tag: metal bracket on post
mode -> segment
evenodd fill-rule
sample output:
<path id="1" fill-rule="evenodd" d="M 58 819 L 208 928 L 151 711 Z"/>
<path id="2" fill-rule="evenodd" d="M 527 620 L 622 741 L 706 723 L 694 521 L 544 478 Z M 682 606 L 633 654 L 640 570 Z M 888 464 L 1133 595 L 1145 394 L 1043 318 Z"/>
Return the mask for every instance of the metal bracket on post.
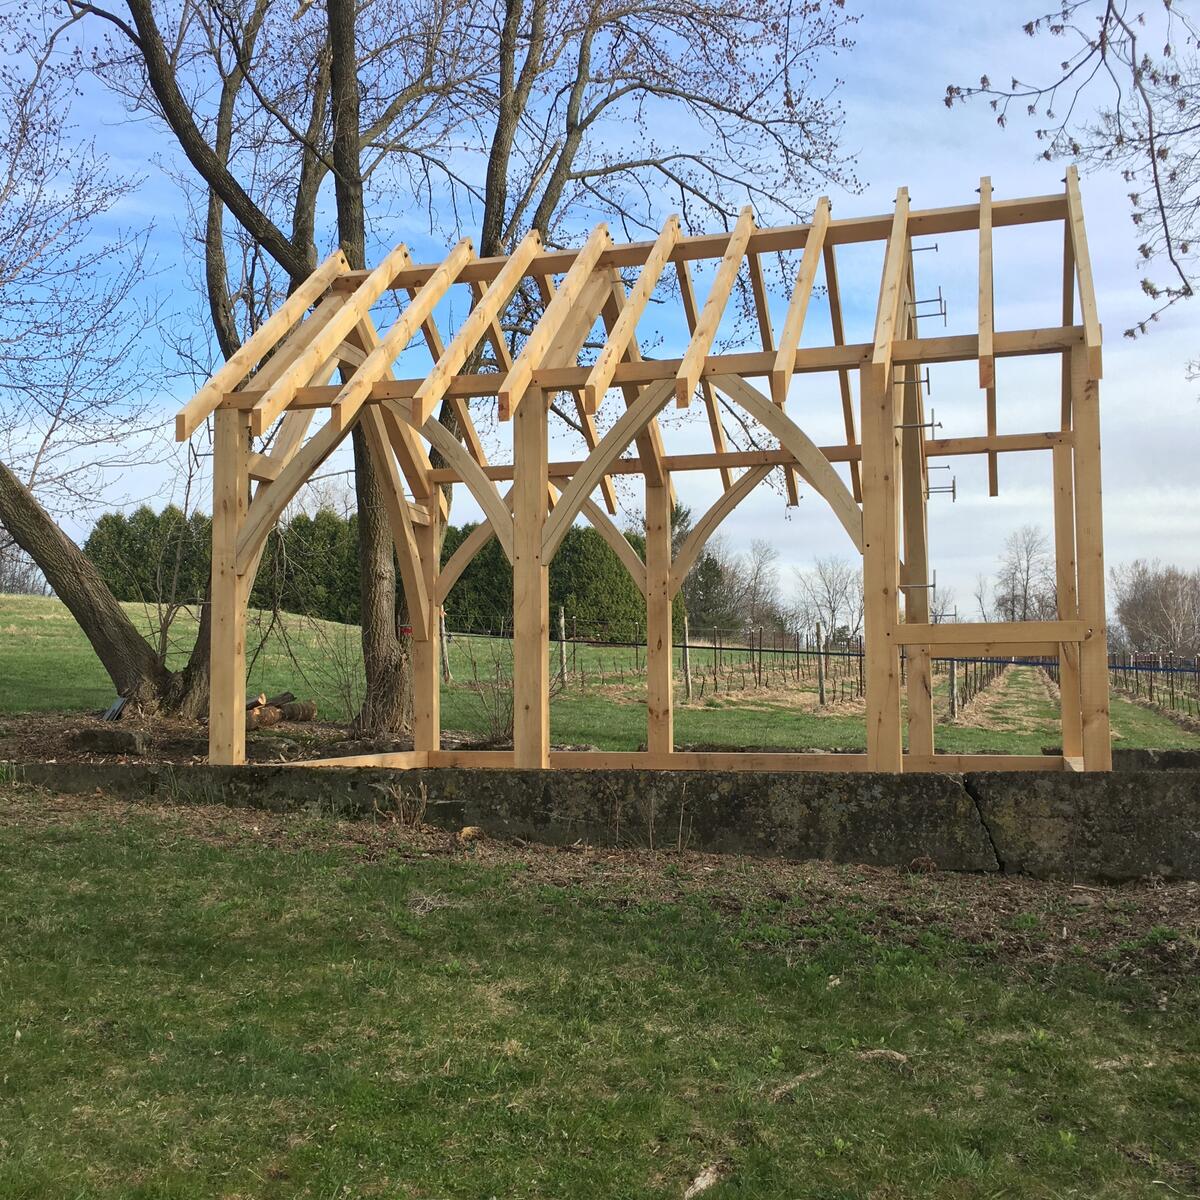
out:
<path id="1" fill-rule="evenodd" d="M 901 429 L 938 429 L 942 428 L 941 423 L 937 422 L 935 411 L 931 407 L 930 412 L 930 419 L 925 422 L 917 422 L 896 424 L 894 428 Z"/>

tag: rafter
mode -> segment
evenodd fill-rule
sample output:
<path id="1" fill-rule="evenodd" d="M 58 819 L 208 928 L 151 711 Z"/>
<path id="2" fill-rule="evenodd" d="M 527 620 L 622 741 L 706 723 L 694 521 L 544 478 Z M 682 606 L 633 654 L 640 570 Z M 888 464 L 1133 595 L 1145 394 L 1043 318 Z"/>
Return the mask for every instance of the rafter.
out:
<path id="1" fill-rule="evenodd" d="M 687 407 L 702 374 L 704 362 L 715 338 L 720 321 L 732 292 L 754 224 L 753 209 L 746 205 L 741 212 L 717 269 L 710 291 L 676 376 L 676 402 L 678 407 Z"/>
<path id="2" fill-rule="evenodd" d="M 390 371 L 395 360 L 430 317 L 435 307 L 454 283 L 463 266 L 473 258 L 471 240 L 464 239 L 459 242 L 394 323 L 343 387 L 333 405 L 330 419 L 341 428 L 346 429 L 370 393 L 372 386 Z"/>
<path id="3" fill-rule="evenodd" d="M 717 399 L 707 378 L 702 377 L 700 385 L 714 450 L 720 454 L 727 450 L 727 440 Z M 690 336 L 694 335 L 699 317 L 698 306 L 688 260 L 676 262 L 677 275 L 685 318 Z M 732 485 L 733 477 L 727 469 L 721 469 L 722 488 L 728 489 Z"/>
<path id="4" fill-rule="evenodd" d="M 612 242 L 606 225 L 602 223 L 595 228 L 536 326 L 500 386 L 498 407 L 500 420 L 509 420 L 532 381 L 533 372 L 541 363 L 560 329 L 567 319 L 577 298 L 590 277 L 600 255 Z"/>
<path id="5" fill-rule="evenodd" d="M 681 234 L 680 218 L 673 213 L 666 221 L 654 248 L 645 263 L 637 281 L 591 370 L 583 389 L 584 404 L 589 413 L 596 413 L 600 400 L 607 391 L 616 369 L 634 338 L 637 323 L 649 302 L 673 249 Z"/>
<path id="6" fill-rule="evenodd" d="M 176 441 L 185 441 L 217 408 L 224 393 L 234 390 L 305 314 L 308 308 L 325 293 L 336 278 L 349 272 L 349 264 L 343 252 L 338 250 L 323 262 L 219 369 L 176 416 Z"/>
<path id="7" fill-rule="evenodd" d="M 508 303 L 541 245 L 540 235 L 533 230 L 519 244 L 503 270 L 499 273 L 479 299 L 448 348 L 442 353 L 414 396 L 412 418 L 413 424 L 420 427 L 432 416 L 451 382 Z"/>
<path id="8" fill-rule="evenodd" d="M 307 382 L 339 345 L 368 314 L 370 309 L 387 288 L 389 280 L 408 258 L 407 248 L 402 245 L 395 248 L 374 271 L 367 276 L 317 336 L 293 359 L 277 381 L 263 394 L 251 411 L 251 431 L 254 436 L 261 436 L 288 406 L 297 389 Z"/>

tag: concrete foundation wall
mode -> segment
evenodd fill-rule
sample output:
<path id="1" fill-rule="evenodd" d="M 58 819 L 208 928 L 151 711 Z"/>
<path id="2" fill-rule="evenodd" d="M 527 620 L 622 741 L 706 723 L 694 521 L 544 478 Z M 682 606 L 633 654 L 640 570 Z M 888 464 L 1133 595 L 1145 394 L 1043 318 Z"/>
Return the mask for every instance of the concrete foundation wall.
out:
<path id="1" fill-rule="evenodd" d="M 565 845 L 579 841 L 606 846 L 646 846 L 968 871 L 1005 871 L 1047 878 L 1122 880 L 1150 875 L 1200 880 L 1200 770 L 1126 770 L 1109 775 L 1022 772 L 964 775 L 793 774 L 731 772 L 583 771 L 322 769 L 255 766 L 235 768 L 50 763 L 9 767 L 9 775 L 57 792 L 110 794 L 182 803 L 219 803 L 345 817 L 400 811 L 447 830 L 476 825 L 489 834 Z"/>

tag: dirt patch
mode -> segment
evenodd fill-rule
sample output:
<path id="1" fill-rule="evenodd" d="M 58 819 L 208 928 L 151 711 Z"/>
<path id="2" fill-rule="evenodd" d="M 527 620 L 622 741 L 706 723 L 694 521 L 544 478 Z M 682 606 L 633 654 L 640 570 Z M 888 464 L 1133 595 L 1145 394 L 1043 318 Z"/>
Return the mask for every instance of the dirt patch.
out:
<path id="1" fill-rule="evenodd" d="M 0 718 L 0 761 L 113 763 L 130 762 L 197 764 L 207 761 L 207 724 L 173 717 L 148 717 L 133 713 L 112 724 L 92 714 L 26 714 Z M 315 758 L 411 750 L 411 738 L 389 737 L 366 739 L 353 737 L 344 725 L 317 721 L 300 723 L 281 722 L 267 730 L 248 732 L 246 742 L 248 763 L 297 762 Z M 77 744 L 83 731 L 116 729 L 139 734 L 146 747 L 143 755 L 98 754 Z M 442 731 L 443 748 L 480 747 L 478 737 L 457 731 Z"/>
<path id="2" fill-rule="evenodd" d="M 0 786 L 0 827 L 50 828 L 100 819 L 105 825 L 150 821 L 158 823 L 164 837 L 189 837 L 220 847 L 268 847 L 286 854 L 338 849 L 365 864 L 443 858 L 510 870 L 503 885 L 587 890 L 591 902 L 601 907 L 699 902 L 737 928 L 742 945 L 797 956 L 843 934 L 848 921 L 863 938 L 918 947 L 949 937 L 966 944 L 981 958 L 1026 976 L 1046 967 L 1082 967 L 1153 985 L 1156 1005 L 1168 1004 L 1200 967 L 1200 883 L 1139 882 L 1113 886 L 1085 886 L 998 875 L 977 875 L 806 862 L 796 863 L 685 851 L 614 850 L 585 845 L 554 847 L 452 833 L 389 819 L 345 821 L 208 805 L 188 807 L 116 800 L 101 794 L 85 797 L 55 796 L 12 784 Z"/>

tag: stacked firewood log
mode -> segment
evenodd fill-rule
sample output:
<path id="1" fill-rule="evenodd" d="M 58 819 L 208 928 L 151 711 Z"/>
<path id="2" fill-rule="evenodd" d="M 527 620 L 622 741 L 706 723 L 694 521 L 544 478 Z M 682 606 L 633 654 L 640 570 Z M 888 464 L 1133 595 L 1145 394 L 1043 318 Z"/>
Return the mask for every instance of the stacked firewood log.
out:
<path id="1" fill-rule="evenodd" d="M 262 694 L 249 700 L 246 705 L 246 730 L 254 730 L 272 727 L 282 721 L 295 722 L 306 722 L 314 720 L 317 714 L 317 705 L 310 700 L 299 701 L 290 691 L 271 697 Z"/>

